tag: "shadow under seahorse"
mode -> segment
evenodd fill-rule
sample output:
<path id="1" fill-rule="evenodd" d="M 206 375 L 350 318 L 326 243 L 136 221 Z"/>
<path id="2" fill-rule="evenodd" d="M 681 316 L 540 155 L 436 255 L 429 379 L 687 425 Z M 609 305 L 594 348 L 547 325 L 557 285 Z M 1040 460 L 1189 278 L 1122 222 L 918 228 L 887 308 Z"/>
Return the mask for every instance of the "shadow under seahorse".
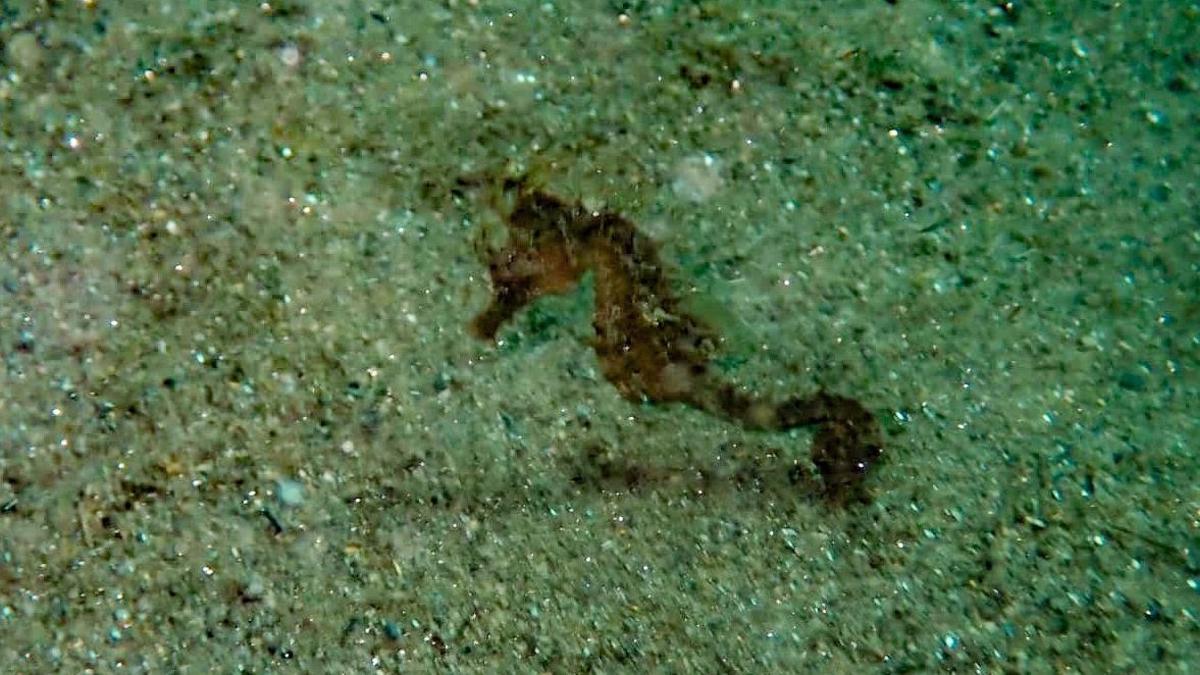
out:
<path id="1" fill-rule="evenodd" d="M 663 272 L 655 243 L 639 233 L 633 223 L 619 214 L 593 211 L 531 187 L 524 181 L 507 181 L 503 190 L 516 196 L 506 215 L 508 243 L 487 255 L 493 295 L 490 303 L 471 323 L 472 332 L 481 339 L 494 340 L 499 329 L 521 309 L 543 295 L 564 293 L 574 288 L 586 272 L 593 271 L 595 287 L 594 346 L 603 373 L 625 398 L 634 402 L 683 403 L 757 430 L 784 430 L 809 425 L 817 427 L 811 447 L 811 459 L 821 476 L 826 498 L 837 503 L 866 500 L 863 479 L 882 454 L 881 433 L 875 417 L 857 400 L 823 391 L 778 402 L 761 400 L 716 377 L 709 365 L 715 335 L 697 319 L 683 311 Z"/>

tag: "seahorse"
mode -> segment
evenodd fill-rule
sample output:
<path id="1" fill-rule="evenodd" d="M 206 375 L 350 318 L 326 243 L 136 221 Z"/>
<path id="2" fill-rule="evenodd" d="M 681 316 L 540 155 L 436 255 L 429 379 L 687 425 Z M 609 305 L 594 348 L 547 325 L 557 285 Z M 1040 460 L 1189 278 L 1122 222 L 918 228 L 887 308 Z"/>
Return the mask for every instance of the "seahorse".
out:
<path id="1" fill-rule="evenodd" d="M 470 322 L 471 332 L 480 339 L 494 341 L 500 328 L 524 308 L 542 296 L 570 292 L 589 270 L 594 273 L 595 305 L 593 346 L 603 374 L 624 398 L 634 402 L 686 404 L 754 430 L 782 431 L 803 426 L 817 426 L 809 455 L 822 479 L 824 496 L 835 503 L 864 500 L 863 480 L 882 454 L 881 434 L 876 418 L 858 400 L 825 391 L 775 402 L 763 400 L 716 376 L 710 359 L 717 336 L 704 322 L 686 312 L 673 292 L 660 262 L 656 243 L 638 231 L 634 223 L 618 213 L 592 210 L 531 186 L 524 180 L 509 180 L 503 188 L 516 197 L 506 215 L 507 243 L 486 253 L 492 292 L 490 304 Z"/>

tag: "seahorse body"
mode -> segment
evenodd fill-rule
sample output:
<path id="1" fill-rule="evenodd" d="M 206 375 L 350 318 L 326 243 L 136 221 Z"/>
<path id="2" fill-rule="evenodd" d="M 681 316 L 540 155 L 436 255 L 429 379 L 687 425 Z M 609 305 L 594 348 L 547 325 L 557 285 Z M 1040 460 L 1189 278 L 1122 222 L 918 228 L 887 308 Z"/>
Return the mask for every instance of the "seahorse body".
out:
<path id="1" fill-rule="evenodd" d="M 587 271 L 594 271 L 595 286 L 594 347 L 603 373 L 625 398 L 635 402 L 684 403 L 756 430 L 782 430 L 817 424 L 810 457 L 822 476 L 826 497 L 839 502 L 862 497 L 862 480 L 883 451 L 877 419 L 856 400 L 823 391 L 773 404 L 748 394 L 713 374 L 709 365 L 716 336 L 702 323 L 682 310 L 662 270 L 656 244 L 639 233 L 633 223 L 619 214 L 595 211 L 518 183 L 515 203 L 506 218 L 509 238 L 507 246 L 491 253 L 488 263 L 493 292 L 492 301 L 470 324 L 474 335 L 492 341 L 503 324 L 524 307 L 543 295 L 564 293 L 574 288 Z"/>

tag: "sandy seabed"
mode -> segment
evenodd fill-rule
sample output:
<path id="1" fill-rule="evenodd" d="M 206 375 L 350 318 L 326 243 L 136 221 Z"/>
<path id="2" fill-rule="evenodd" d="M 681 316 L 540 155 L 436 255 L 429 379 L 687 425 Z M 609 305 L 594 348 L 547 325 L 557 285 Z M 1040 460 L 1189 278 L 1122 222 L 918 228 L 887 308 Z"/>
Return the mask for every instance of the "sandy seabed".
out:
<path id="1" fill-rule="evenodd" d="M 1196 452 L 1200 339 L 1200 9 L 1191 2 L 1133 2 L 1049 12 L 1033 3 L 953 2 L 269 2 L 30 2 L 0 2 L 0 671 L 7 672 L 1190 672 L 1200 648 L 1200 493 Z M 622 213 L 653 239 L 678 295 L 720 333 L 721 375 L 774 399 L 822 388 L 858 398 L 883 421 L 886 452 L 867 480 L 870 503 L 832 508 L 815 493 L 806 432 L 756 433 L 680 406 L 631 404 L 603 377 L 591 348 L 592 287 L 534 303 L 488 345 L 466 329 L 490 295 L 482 251 L 505 233 L 494 202 L 462 186 L 522 176 L 587 207 Z"/>

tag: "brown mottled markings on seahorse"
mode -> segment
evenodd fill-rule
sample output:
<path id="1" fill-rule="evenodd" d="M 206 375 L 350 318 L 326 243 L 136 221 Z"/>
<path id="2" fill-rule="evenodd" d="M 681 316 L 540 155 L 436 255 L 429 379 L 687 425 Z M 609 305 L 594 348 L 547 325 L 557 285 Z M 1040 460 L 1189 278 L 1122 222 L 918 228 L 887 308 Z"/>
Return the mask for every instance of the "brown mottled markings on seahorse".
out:
<path id="1" fill-rule="evenodd" d="M 813 425 L 817 426 L 810 457 L 822 476 L 826 496 L 837 503 L 864 498 L 863 479 L 882 453 L 881 433 L 875 417 L 855 399 L 822 391 L 774 403 L 751 396 L 713 374 L 709 361 L 716 335 L 682 309 L 664 274 L 655 243 L 639 233 L 633 223 L 619 214 L 593 211 L 518 181 L 508 181 L 504 188 L 515 192 L 515 201 L 505 217 L 508 231 L 508 244 L 487 254 L 493 295 L 489 304 L 471 323 L 472 332 L 481 339 L 494 340 L 499 329 L 516 313 L 541 296 L 572 290 L 588 270 L 595 272 L 594 348 L 604 375 L 626 399 L 637 402 L 684 403 L 756 430 L 780 430 Z"/>

